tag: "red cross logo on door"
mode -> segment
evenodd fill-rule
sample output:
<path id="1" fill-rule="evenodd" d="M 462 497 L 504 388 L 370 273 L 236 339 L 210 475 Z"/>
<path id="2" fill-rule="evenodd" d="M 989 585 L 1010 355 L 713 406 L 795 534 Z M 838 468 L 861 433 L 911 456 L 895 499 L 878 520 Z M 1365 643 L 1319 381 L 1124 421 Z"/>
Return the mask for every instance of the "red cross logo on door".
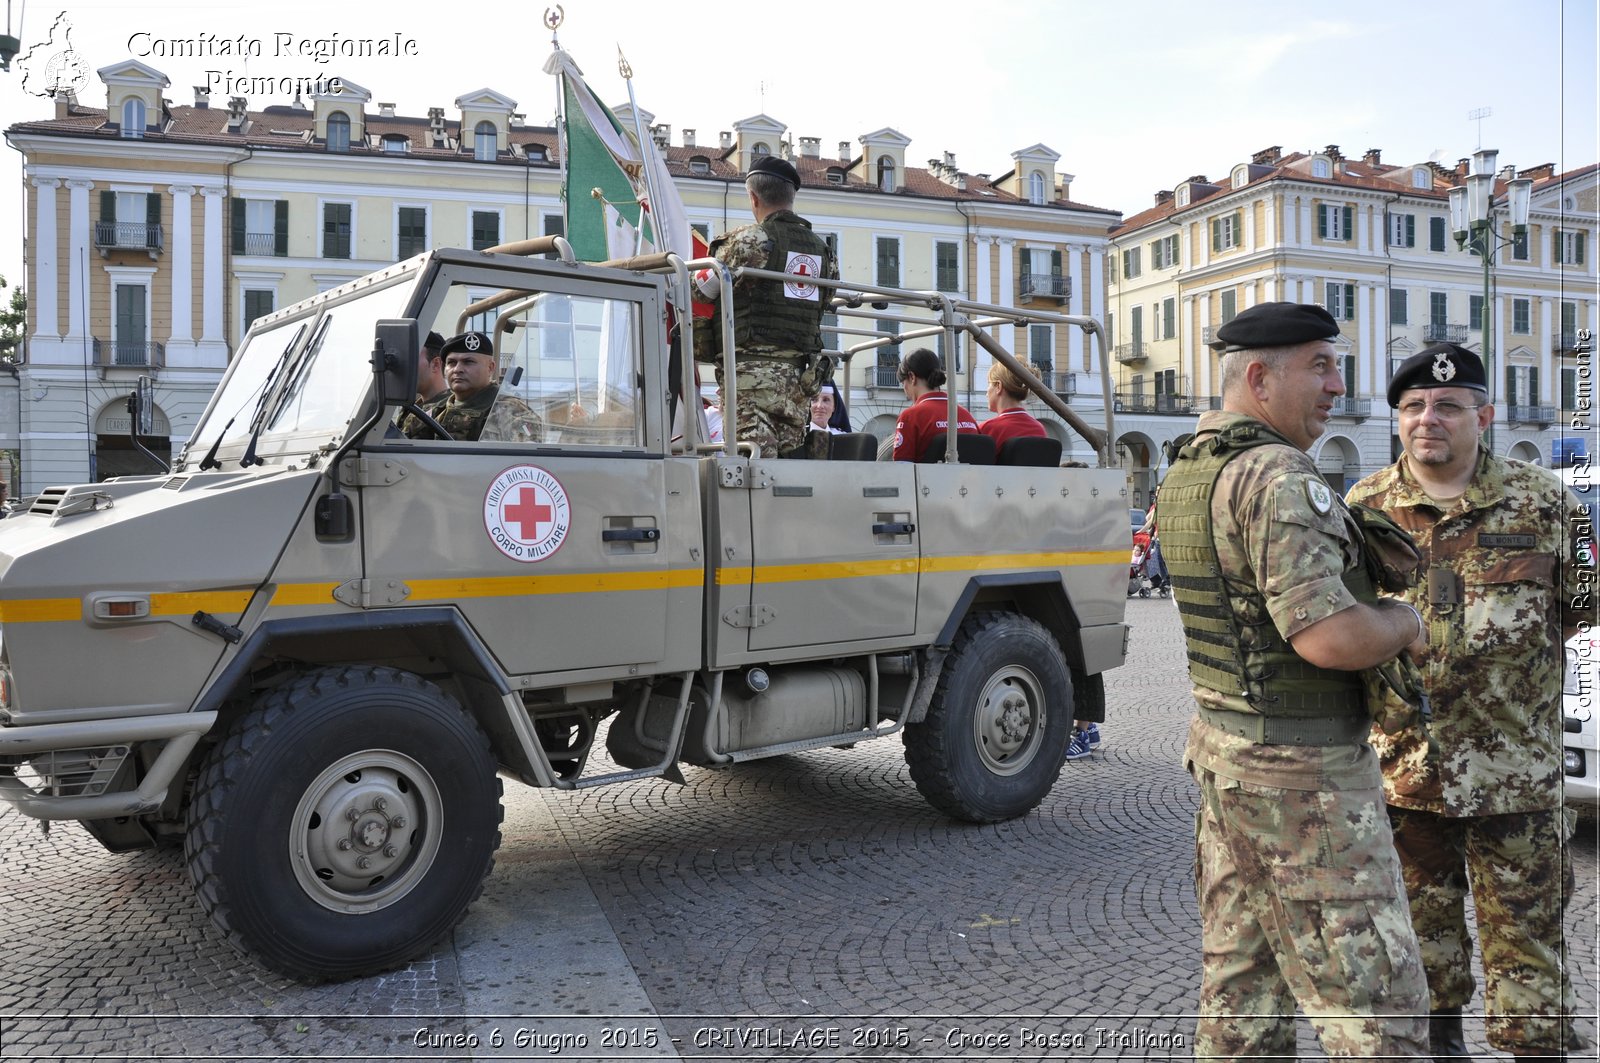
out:
<path id="1" fill-rule="evenodd" d="M 553 511 L 552 506 L 538 502 L 538 489 L 530 485 L 516 489 L 514 503 L 508 494 L 507 504 L 503 508 L 503 518 L 507 525 L 517 525 L 517 537 L 526 541 L 536 541 L 540 538 L 539 525 L 552 523 Z"/>

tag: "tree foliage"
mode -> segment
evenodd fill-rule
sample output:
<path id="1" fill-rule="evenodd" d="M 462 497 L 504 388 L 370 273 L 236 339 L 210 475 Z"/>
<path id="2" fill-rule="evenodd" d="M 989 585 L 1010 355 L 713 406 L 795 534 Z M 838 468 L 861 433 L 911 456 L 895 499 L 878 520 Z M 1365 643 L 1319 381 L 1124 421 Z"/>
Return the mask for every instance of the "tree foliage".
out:
<path id="1" fill-rule="evenodd" d="M 27 303 L 25 293 L 21 288 L 13 289 L 8 299 L 4 294 L 8 286 L 4 276 L 0 276 L 0 358 L 15 360 L 24 335 Z"/>

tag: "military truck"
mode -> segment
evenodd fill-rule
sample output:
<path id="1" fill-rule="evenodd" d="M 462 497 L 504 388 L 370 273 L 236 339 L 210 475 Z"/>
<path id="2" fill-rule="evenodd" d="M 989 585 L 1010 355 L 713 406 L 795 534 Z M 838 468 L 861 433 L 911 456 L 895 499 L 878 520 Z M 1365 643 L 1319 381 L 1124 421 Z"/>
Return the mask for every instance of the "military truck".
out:
<path id="1" fill-rule="evenodd" d="M 437 249 L 257 319 L 170 473 L 51 488 L 0 527 L 0 796 L 31 818 L 78 821 L 111 851 L 181 842 L 199 901 L 232 945 L 269 968 L 310 982 L 380 971 L 421 955 L 459 922 L 490 871 L 500 839 L 502 780 L 567 790 L 656 777 L 683 782 L 682 764 L 711 768 L 901 735 L 911 779 L 940 813 L 979 823 L 1031 811 L 1057 780 L 1073 719 L 1103 700 L 1102 674 L 1125 660 L 1126 492 L 1097 431 L 1101 468 L 962 463 L 959 439 L 939 465 L 873 461 L 872 441 L 842 437 L 832 460 L 776 458 L 747 443 L 706 439 L 691 359 L 673 357 L 694 326 L 689 267 L 720 270 L 724 292 L 742 277 L 713 262 L 661 256 L 606 265 L 574 263 L 564 240 L 486 251 Z M 418 338 L 427 330 L 492 336 L 503 374 L 499 401 L 522 398 L 541 420 L 535 441 L 410 439 L 394 423 L 416 404 Z M 975 336 L 1009 362 L 982 324 L 1048 318 L 1103 338 L 1093 321 L 960 302 L 942 294 L 828 286 L 836 309 L 873 305 Z"/>

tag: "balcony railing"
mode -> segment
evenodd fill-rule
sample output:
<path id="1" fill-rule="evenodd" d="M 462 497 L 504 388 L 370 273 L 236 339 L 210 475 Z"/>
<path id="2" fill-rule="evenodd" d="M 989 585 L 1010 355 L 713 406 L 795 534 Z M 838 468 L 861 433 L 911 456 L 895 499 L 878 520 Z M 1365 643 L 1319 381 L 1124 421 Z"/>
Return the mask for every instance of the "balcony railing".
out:
<path id="1" fill-rule="evenodd" d="M 873 382 L 876 387 L 895 387 L 899 385 L 898 372 L 898 364 L 892 365 L 884 365 L 880 364 L 875 367 Z"/>
<path id="2" fill-rule="evenodd" d="M 97 222 L 94 226 L 94 243 L 104 256 L 112 249 L 144 250 L 154 257 L 164 249 L 164 228 L 158 224 L 105 222 Z"/>
<path id="3" fill-rule="evenodd" d="M 138 367 L 159 368 L 164 366 L 164 345 L 157 341 L 106 340 L 96 337 L 93 341 L 93 353 L 96 365 L 103 367 Z"/>
<path id="4" fill-rule="evenodd" d="M 1147 357 L 1146 346 L 1142 340 L 1131 343 L 1118 345 L 1114 349 L 1114 357 L 1119 363 L 1128 364 L 1143 362 Z"/>
<path id="5" fill-rule="evenodd" d="M 1446 342 L 1463 344 L 1467 341 L 1468 327 L 1463 324 L 1450 324 L 1435 322 L 1430 322 L 1423 328 L 1423 338 L 1425 342 Z"/>
<path id="6" fill-rule="evenodd" d="M 1537 424 L 1546 425 L 1553 423 L 1555 419 L 1555 410 L 1553 406 L 1531 405 L 1509 405 L 1507 417 L 1509 423 Z"/>
<path id="7" fill-rule="evenodd" d="M 272 233 L 252 233 L 246 232 L 244 239 L 244 245 L 240 253 L 249 256 L 262 256 L 271 257 L 276 255 L 276 236 Z"/>
<path id="8" fill-rule="evenodd" d="M 1577 329 L 1562 329 L 1552 332 L 1551 341 L 1553 353 L 1562 353 L 1576 349 L 1578 342 Z"/>
<path id="9" fill-rule="evenodd" d="M 1332 415 L 1364 419 L 1371 415 L 1372 400 L 1365 398 L 1357 398 L 1346 395 L 1335 400 L 1332 411 Z"/>
<path id="10" fill-rule="evenodd" d="M 1069 277 L 1053 274 L 1021 273 L 1018 283 L 1018 297 L 1024 299 L 1036 297 L 1048 297 L 1063 301 L 1069 300 L 1071 293 L 1071 282 Z"/>
<path id="11" fill-rule="evenodd" d="M 1181 394 L 1155 394 L 1118 390 L 1114 396 L 1114 411 L 1121 413 L 1179 415 L 1192 415 L 1195 411 L 1195 401 L 1192 396 Z"/>
<path id="12" fill-rule="evenodd" d="M 1034 365 L 1035 372 L 1039 374 L 1042 381 L 1056 393 L 1063 396 L 1075 396 L 1078 392 L 1078 373 L 1071 371 L 1059 371 Z"/>

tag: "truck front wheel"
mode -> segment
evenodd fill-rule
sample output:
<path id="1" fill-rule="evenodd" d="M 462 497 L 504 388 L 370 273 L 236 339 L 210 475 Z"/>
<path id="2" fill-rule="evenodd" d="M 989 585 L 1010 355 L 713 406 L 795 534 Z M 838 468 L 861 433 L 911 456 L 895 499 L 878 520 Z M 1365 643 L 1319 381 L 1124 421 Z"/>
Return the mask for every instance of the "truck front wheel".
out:
<path id="1" fill-rule="evenodd" d="M 906 726 L 904 734 L 906 760 L 918 789 L 933 806 L 952 817 L 982 824 L 1018 817 L 1036 807 L 1057 779 L 1070 738 L 1073 698 L 1069 669 L 1058 643 L 1042 625 L 1028 617 L 1010 613 L 984 613 L 969 617 L 958 631 L 924 721 Z"/>
<path id="2" fill-rule="evenodd" d="M 186 844 L 188 867 L 202 905 L 233 946 L 274 970 L 305 981 L 349 978 L 388 969 L 419 956 L 455 926 L 481 890 L 499 843 L 501 785 L 489 744 L 474 720 L 438 688 L 402 671 L 372 667 L 318 670 L 270 693 L 236 722 L 202 766 L 190 806 Z"/>

